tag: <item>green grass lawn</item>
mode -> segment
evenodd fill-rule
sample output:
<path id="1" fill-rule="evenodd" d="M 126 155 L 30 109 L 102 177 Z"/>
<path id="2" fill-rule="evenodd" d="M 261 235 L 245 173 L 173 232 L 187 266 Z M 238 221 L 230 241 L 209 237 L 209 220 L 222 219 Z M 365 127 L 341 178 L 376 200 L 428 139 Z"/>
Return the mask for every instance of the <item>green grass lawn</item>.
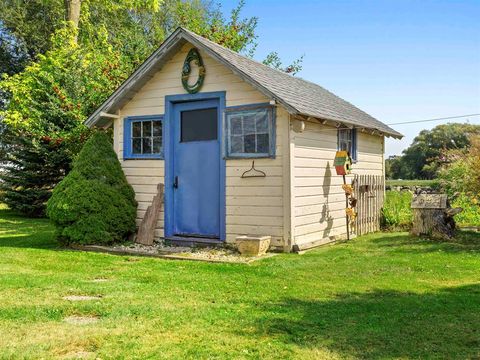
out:
<path id="1" fill-rule="evenodd" d="M 404 233 L 378 234 L 360 238 L 347 243 L 320 248 L 302 255 L 284 254 L 249 265 L 177 261 L 58 250 L 48 221 L 26 219 L 0 210 L 0 359 L 59 358 L 168 359 L 315 359 L 360 358 L 376 359 L 479 358 L 480 351 L 480 234 L 463 233 L 455 243 L 438 243 L 411 238 Z M 90 324 L 70 324 L 63 320 L 72 315 L 98 317 L 98 322 Z M 99 300 L 76 302 L 64 300 L 67 295 L 101 295 Z M 109 279 L 105 282 L 92 282 L 98 278 Z"/>

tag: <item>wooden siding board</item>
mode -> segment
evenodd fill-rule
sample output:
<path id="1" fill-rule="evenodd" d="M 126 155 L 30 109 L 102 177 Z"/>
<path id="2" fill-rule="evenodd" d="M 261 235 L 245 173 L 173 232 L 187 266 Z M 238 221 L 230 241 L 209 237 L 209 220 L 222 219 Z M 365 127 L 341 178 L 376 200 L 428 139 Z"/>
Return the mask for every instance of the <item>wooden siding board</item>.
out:
<path id="1" fill-rule="evenodd" d="M 294 141 L 294 151 L 295 155 L 292 162 L 293 180 L 292 188 L 294 200 L 293 214 L 295 225 L 295 241 L 297 245 L 315 241 L 326 241 L 330 238 L 346 235 L 345 218 L 345 196 L 341 187 L 343 180 L 341 176 L 337 176 L 333 164 L 334 157 L 337 149 L 337 136 L 336 129 L 332 127 L 313 122 L 306 122 L 305 132 L 295 134 Z M 353 166 L 353 173 L 377 175 L 383 174 L 383 137 L 358 132 L 357 149 L 358 160 Z M 350 175 L 346 177 L 349 184 L 354 177 Z"/>

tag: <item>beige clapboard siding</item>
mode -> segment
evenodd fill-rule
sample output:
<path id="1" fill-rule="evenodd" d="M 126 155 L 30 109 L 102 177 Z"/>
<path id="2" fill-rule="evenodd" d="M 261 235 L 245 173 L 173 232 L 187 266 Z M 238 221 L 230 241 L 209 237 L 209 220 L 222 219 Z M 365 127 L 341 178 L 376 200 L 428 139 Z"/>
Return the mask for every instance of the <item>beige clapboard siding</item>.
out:
<path id="1" fill-rule="evenodd" d="M 255 159 L 255 166 L 268 174 L 265 178 L 241 179 L 242 173 L 251 167 L 252 161 L 245 159 L 226 160 L 226 223 L 227 241 L 232 242 L 238 234 L 273 235 L 273 245 L 283 246 L 283 221 L 284 213 L 283 190 L 283 161 L 284 147 L 282 143 L 283 135 L 288 129 L 288 114 L 282 108 L 277 108 L 277 120 L 276 159 Z M 123 117 L 130 116 L 164 114 L 165 95 L 186 94 L 182 86 L 180 75 L 184 60 L 190 48 L 187 44 L 124 106 L 120 113 L 120 119 L 114 121 L 114 149 L 122 161 L 123 155 Z M 225 67 L 200 50 L 206 69 L 206 78 L 201 92 L 226 91 L 226 106 L 232 106 L 270 102 L 267 98 Z M 157 184 L 164 181 L 164 160 L 123 160 L 122 165 L 129 182 L 135 190 L 138 203 L 137 224 L 139 224 L 155 193 Z M 157 224 L 156 237 L 163 237 L 163 208 L 160 219 Z"/>
<path id="2" fill-rule="evenodd" d="M 346 235 L 345 218 L 345 196 L 341 187 L 343 180 L 341 176 L 337 176 L 333 164 L 335 153 L 337 149 L 337 133 L 334 128 L 314 122 L 306 122 L 306 127 L 304 133 L 293 133 L 294 152 L 292 165 L 293 177 L 292 189 L 293 203 L 294 240 L 296 244 L 300 244 L 320 240 L 331 237 Z M 357 144 L 357 154 L 358 160 L 353 167 L 353 173 L 382 175 L 383 171 L 383 138 L 358 131 Z M 351 181 L 353 175 L 349 175 L 347 182 Z"/>

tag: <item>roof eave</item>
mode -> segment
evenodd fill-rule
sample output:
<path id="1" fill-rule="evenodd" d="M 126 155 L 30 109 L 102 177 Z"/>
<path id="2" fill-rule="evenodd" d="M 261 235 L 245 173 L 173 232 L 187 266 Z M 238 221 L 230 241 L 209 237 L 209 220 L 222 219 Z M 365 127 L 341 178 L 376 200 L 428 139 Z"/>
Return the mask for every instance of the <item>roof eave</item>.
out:
<path id="1" fill-rule="evenodd" d="M 133 94 L 138 92 L 134 90 L 138 85 L 137 81 L 141 79 L 145 79 L 145 77 L 151 69 L 156 67 L 156 62 L 168 55 L 180 40 L 179 35 L 182 31 L 182 29 L 178 28 L 164 41 L 160 47 L 149 56 L 145 62 L 124 81 L 84 122 L 85 125 L 89 127 L 95 126 L 101 117 L 101 113 L 107 113 L 116 112 L 119 106 L 118 105 L 129 93 Z"/>
<path id="2" fill-rule="evenodd" d="M 388 137 L 392 137 L 398 139 L 403 139 L 404 135 L 393 130 L 393 131 L 360 125 L 354 123 L 349 121 L 324 117 L 320 117 L 316 115 L 298 112 L 296 113 L 291 113 L 291 115 L 304 117 L 306 119 L 315 119 L 322 122 L 322 124 L 328 125 L 329 121 L 333 127 L 337 124 L 343 124 L 349 127 L 359 129 L 366 129 L 377 132 L 380 135 L 384 135 Z"/>

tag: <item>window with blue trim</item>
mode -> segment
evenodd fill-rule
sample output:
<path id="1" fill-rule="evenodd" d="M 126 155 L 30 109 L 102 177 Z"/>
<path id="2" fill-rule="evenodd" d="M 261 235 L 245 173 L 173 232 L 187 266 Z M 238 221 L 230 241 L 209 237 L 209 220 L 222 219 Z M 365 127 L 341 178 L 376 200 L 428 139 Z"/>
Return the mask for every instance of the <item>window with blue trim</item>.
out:
<path id="1" fill-rule="evenodd" d="M 338 129 L 338 150 L 347 150 L 352 160 L 357 161 L 357 136 L 356 129 Z"/>
<path id="2" fill-rule="evenodd" d="M 255 105 L 254 106 L 227 108 L 225 113 L 226 141 L 226 156 L 230 158 L 251 158 L 274 157 L 275 153 L 275 112 L 273 106 Z"/>
<path id="3" fill-rule="evenodd" d="M 147 158 L 163 158 L 163 116 L 156 115 L 154 116 L 142 116 L 125 118 L 124 129 L 124 158 L 128 159 Z"/>

